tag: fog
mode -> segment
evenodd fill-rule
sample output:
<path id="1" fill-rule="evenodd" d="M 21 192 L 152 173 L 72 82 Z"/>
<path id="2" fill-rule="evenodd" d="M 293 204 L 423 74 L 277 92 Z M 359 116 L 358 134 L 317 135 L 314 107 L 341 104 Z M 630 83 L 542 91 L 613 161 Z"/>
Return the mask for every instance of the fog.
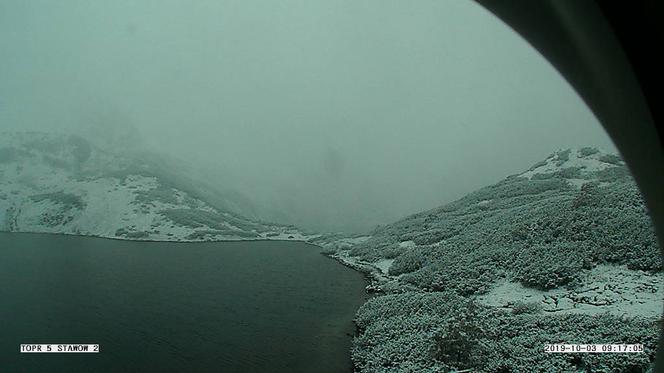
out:
<path id="1" fill-rule="evenodd" d="M 80 133 L 102 146 L 119 150 L 149 150 L 185 161 L 219 187 L 235 189 L 250 199 L 263 218 L 315 230 L 360 232 L 424 209 L 432 208 L 525 169 L 559 148 L 590 146 L 611 150 L 615 149 L 586 105 L 545 59 L 502 22 L 472 1 L 308 1 L 174 1 L 2 0 L 0 8 L 0 130 L 32 130 Z"/>

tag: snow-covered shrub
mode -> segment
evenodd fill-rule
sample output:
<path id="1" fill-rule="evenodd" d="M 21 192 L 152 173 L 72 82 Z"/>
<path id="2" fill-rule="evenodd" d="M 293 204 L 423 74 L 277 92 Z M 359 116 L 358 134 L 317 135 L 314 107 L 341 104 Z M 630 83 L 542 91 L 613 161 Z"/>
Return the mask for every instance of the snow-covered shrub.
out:
<path id="1" fill-rule="evenodd" d="M 406 292 L 408 293 L 381 296 L 371 299 L 361 307 L 356 316 L 356 323 L 361 333 L 353 342 L 351 353 L 353 362 L 358 370 L 364 372 L 432 372 L 449 371 L 449 367 L 435 359 L 436 347 L 433 337 L 440 325 L 450 318 L 455 310 L 454 305 L 463 303 L 464 299 L 450 293 L 424 293 Z"/>
<path id="2" fill-rule="evenodd" d="M 405 252 L 400 256 L 396 258 L 392 264 L 389 269 L 389 274 L 395 276 L 416 271 L 423 267 L 427 261 L 425 254 L 421 248 L 416 250 L 410 250 Z"/>
<path id="3" fill-rule="evenodd" d="M 147 204 L 156 201 L 169 204 L 177 204 L 178 200 L 177 196 L 172 188 L 165 187 L 161 185 L 155 189 L 137 191 L 135 194 L 135 201 L 139 203 Z"/>
<path id="4" fill-rule="evenodd" d="M 468 195 L 461 200 L 465 203 L 476 203 L 482 200 L 488 200 L 513 197 L 528 195 L 537 195 L 552 190 L 567 190 L 569 187 L 566 181 L 558 179 L 535 180 L 530 180 L 520 177 L 510 179 L 506 179 L 498 183 L 481 189 Z"/>
<path id="5" fill-rule="evenodd" d="M 251 231 L 246 231 L 234 229 L 226 229 L 221 231 L 224 236 L 235 236 L 245 238 L 253 238 L 260 237 L 260 235 L 255 232 Z"/>
<path id="6" fill-rule="evenodd" d="M 259 230 L 259 229 L 260 225 L 251 222 L 237 217 L 230 213 L 228 213 L 224 216 L 224 220 L 229 224 L 235 227 L 245 231 L 250 231 L 255 229 Z"/>
<path id="7" fill-rule="evenodd" d="M 403 251 L 401 247 L 397 244 L 391 244 L 381 249 L 381 255 L 383 258 L 390 259 L 394 259 L 398 257 Z"/>
<path id="8" fill-rule="evenodd" d="M 80 196 L 71 193 L 67 193 L 63 191 L 58 192 L 48 193 L 33 195 L 30 197 L 32 201 L 36 202 L 40 202 L 45 200 L 49 200 L 55 203 L 62 205 L 66 210 L 73 209 L 77 209 L 81 210 L 85 208 L 86 204 Z"/>
<path id="9" fill-rule="evenodd" d="M 466 264 L 465 266 L 454 267 L 449 271 L 444 271 L 438 270 L 433 277 L 429 287 L 436 291 L 450 290 L 464 296 L 476 294 L 481 294 L 485 292 L 489 289 L 489 285 L 497 278 L 496 268 L 494 266 L 483 264 L 478 260 L 471 265 Z"/>
<path id="10" fill-rule="evenodd" d="M 528 169 L 528 171 L 532 171 L 538 168 L 546 165 L 547 163 L 548 162 L 544 160 L 536 163 Z"/>
<path id="11" fill-rule="evenodd" d="M 452 315 L 461 313 L 464 299 L 487 291 L 499 278 L 516 279 L 529 286 L 546 289 L 561 286 L 573 288 L 589 269 L 600 263 L 624 264 L 629 268 L 655 271 L 662 270 L 662 260 L 649 216 L 638 189 L 618 156 L 614 166 L 599 172 L 569 168 L 554 172 L 540 180 L 514 176 L 470 194 L 444 206 L 410 216 L 393 224 L 379 227 L 358 251 L 377 260 L 402 241 L 414 241 L 415 245 L 402 247 L 390 270 L 390 274 L 399 274 L 402 293 L 372 299 L 357 312 L 361 335 L 354 345 L 353 354 L 356 365 L 361 372 L 403 372 L 409 369 L 448 371 L 453 368 L 468 367 L 474 372 L 643 371 L 651 365 L 657 333 L 655 324 L 634 319 L 625 320 L 612 316 L 571 316 L 549 315 L 544 319 L 531 304 L 516 304 L 513 313 L 502 310 L 478 307 L 478 331 L 472 338 L 477 343 L 471 358 L 436 348 L 435 337 L 452 338 L 462 327 L 449 321 Z M 647 354 L 547 354 L 542 351 L 546 343 L 645 343 Z M 578 190 L 570 186 L 565 178 L 580 177 L 589 181 Z M 554 162 L 570 158 L 563 153 L 558 153 Z M 492 201 L 483 208 L 478 205 L 481 201 Z"/>
<path id="12" fill-rule="evenodd" d="M 214 238 L 221 234 L 219 230 L 198 230 L 193 232 L 186 236 L 187 241 L 188 240 L 202 240 Z"/>
<path id="13" fill-rule="evenodd" d="M 563 168 L 556 172 L 556 176 L 567 179 L 574 178 L 580 178 L 581 176 L 581 168 L 579 167 L 566 167 L 568 168 Z"/>
<path id="14" fill-rule="evenodd" d="M 586 157 L 597 153 L 600 151 L 596 148 L 592 147 L 583 147 L 578 152 L 581 157 Z"/>
<path id="15" fill-rule="evenodd" d="M 124 235 L 128 238 L 135 239 L 145 238 L 149 237 L 150 234 L 148 232 L 140 231 L 137 231 L 133 232 L 128 232 Z"/>
<path id="16" fill-rule="evenodd" d="M 581 167 L 567 167 L 558 170 L 554 172 L 534 174 L 530 180 L 540 180 L 556 178 L 562 178 L 566 179 L 577 178 L 582 178 L 581 171 Z"/>
<path id="17" fill-rule="evenodd" d="M 325 247 L 321 249 L 321 253 L 325 255 L 329 255 L 334 254 L 339 250 L 334 246 L 328 246 L 330 247 Z M 272 237 L 271 234 L 276 236 L 277 234 L 270 233 L 266 235 L 268 236 L 266 237 Z"/>
<path id="18" fill-rule="evenodd" d="M 622 159 L 618 155 L 610 154 L 605 154 L 601 156 L 600 155 L 599 160 L 603 162 L 608 163 L 615 165 L 621 165 L 622 163 Z"/>
<path id="19" fill-rule="evenodd" d="M 445 227 L 436 228 L 424 231 L 419 233 L 413 234 L 411 240 L 418 245 L 428 245 L 440 242 L 456 235 L 460 232 L 461 228 L 455 227 L 443 226 Z"/>
<path id="20" fill-rule="evenodd" d="M 630 371 L 643 372 L 651 366 L 654 359 L 657 340 L 657 325 L 653 322 L 634 319 L 624 320 L 612 315 L 565 315 L 548 317 L 526 314 L 514 315 L 495 313 L 493 318 L 485 318 L 485 337 L 478 343 L 483 347 L 478 372 L 493 372 L 502 370 L 511 371 L 549 372 L 555 371 L 620 372 Z M 553 343 L 644 344 L 645 354 L 556 354 L 544 353 L 544 345 Z"/>
<path id="21" fill-rule="evenodd" d="M 556 153 L 556 165 L 559 166 L 560 166 L 569 160 L 569 156 L 571 152 L 572 151 L 568 149 L 566 150 L 560 151 Z"/>
<path id="22" fill-rule="evenodd" d="M 480 352 L 480 346 L 478 342 L 484 333 L 479 306 L 475 302 L 471 301 L 466 303 L 450 318 L 444 321 L 443 326 L 435 333 L 433 337 L 436 348 L 435 355 L 436 359 L 443 362 L 447 365 L 459 369 L 467 369 L 475 366 Z"/>
<path id="23" fill-rule="evenodd" d="M 359 309 L 356 320 L 361 335 L 353 341 L 352 358 L 358 372 L 375 372 L 450 371 L 454 369 L 470 369 L 474 372 L 601 372 L 646 371 L 654 361 L 658 330 L 656 322 L 637 319 L 624 319 L 607 314 L 595 315 L 551 315 L 547 317 L 530 313 L 512 313 L 480 305 L 451 293 L 427 293 L 408 292 L 373 298 Z M 645 354 L 553 354 L 544 352 L 544 345 L 557 343 L 644 344 Z"/>
<path id="24" fill-rule="evenodd" d="M 587 207 L 595 207 L 594 203 L 597 201 L 596 194 L 598 193 L 598 189 L 599 183 L 595 181 L 592 182 L 584 183 L 581 187 L 580 191 L 575 198 L 572 204 L 572 208 Z"/>
<path id="25" fill-rule="evenodd" d="M 212 228 L 221 228 L 225 227 L 224 223 L 224 217 L 218 213 L 197 209 L 164 209 L 160 214 L 169 219 L 175 223 L 182 226 L 193 228 L 205 227 Z"/>
<path id="26" fill-rule="evenodd" d="M 371 244 L 362 243 L 357 245 L 353 245 L 349 253 L 350 255 L 359 257 L 363 260 L 370 262 L 374 262 L 382 258 L 382 252 L 386 247 L 396 244 L 390 239 L 383 240 L 375 240 L 371 242 Z"/>
<path id="27" fill-rule="evenodd" d="M 517 255 L 515 266 L 515 278 L 526 286 L 544 289 L 549 289 L 558 287 L 579 279 L 583 265 L 583 257 L 576 255 L 573 245 L 565 243 L 558 243 L 556 242 L 546 246 L 538 245 L 527 248 Z"/>
<path id="28" fill-rule="evenodd" d="M 377 234 L 352 251 L 373 261 L 380 259 L 389 248 L 404 240 L 436 244 L 402 248 L 391 270 L 395 274 L 401 274 L 404 281 L 422 288 L 439 290 L 450 289 L 465 294 L 484 291 L 500 273 L 510 274 L 530 286 L 546 288 L 564 285 L 573 286 L 578 278 L 595 263 L 609 262 L 646 270 L 660 270 L 662 265 L 653 229 L 638 189 L 629 178 L 604 185 L 594 180 L 584 184 L 580 191 L 568 187 L 565 181 L 558 175 L 546 180 L 529 180 L 517 177 L 480 190 L 452 203 L 453 209 L 436 209 L 413 215 L 389 226 L 383 226 Z M 476 208 L 478 201 L 492 200 L 490 209 L 484 210 Z M 481 274 L 477 268 L 485 268 Z"/>
<path id="29" fill-rule="evenodd" d="M 512 307 L 512 314 L 518 315 L 519 314 L 536 314 L 542 312 L 542 306 L 540 302 L 526 302 L 520 301 L 515 303 Z"/>
<path id="30" fill-rule="evenodd" d="M 621 167 L 617 166 L 615 167 L 611 167 L 601 170 L 597 172 L 598 179 L 603 182 L 611 182 L 622 181 L 632 176 L 629 171 L 626 167 Z"/>

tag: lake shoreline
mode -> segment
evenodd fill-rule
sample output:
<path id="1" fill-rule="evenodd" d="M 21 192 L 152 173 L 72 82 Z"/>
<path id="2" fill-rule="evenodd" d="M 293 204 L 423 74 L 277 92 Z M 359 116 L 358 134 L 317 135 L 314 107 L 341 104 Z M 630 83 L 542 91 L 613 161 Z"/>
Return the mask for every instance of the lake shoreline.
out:
<path id="1" fill-rule="evenodd" d="M 398 276 L 389 275 L 388 271 L 379 267 L 375 263 L 367 262 L 358 257 L 350 256 L 348 248 L 338 249 L 330 249 L 329 242 L 313 243 L 309 240 L 321 237 L 319 233 L 292 239 L 274 238 L 207 240 L 198 240 L 194 241 L 184 240 L 166 240 L 140 239 L 112 236 L 90 235 L 61 232 L 12 232 L 2 231 L 2 233 L 16 233 L 78 237 L 84 237 L 129 242 L 198 244 L 215 243 L 266 242 L 286 242 L 301 243 L 316 247 L 320 254 L 335 261 L 342 265 L 362 274 L 366 284 L 365 289 L 366 298 L 364 302 L 377 295 L 386 293 L 384 287 L 392 285 L 404 291 L 417 289 L 409 289 L 403 284 L 399 283 Z M 510 310 L 514 304 L 520 301 L 529 301 L 530 299 L 515 297 L 511 297 L 498 306 L 493 298 L 486 303 Z M 595 313 L 599 310 L 605 309 L 609 305 L 617 302 L 617 298 L 607 305 L 602 304 L 594 305 L 592 312 L 584 310 L 579 313 Z M 554 300 L 559 294 L 554 290 L 538 291 L 543 294 L 546 302 L 547 294 L 552 293 Z M 567 310 L 549 309 L 547 313 L 565 312 Z M 480 295 L 477 299 L 485 303 L 486 295 Z M 644 274 L 645 278 L 650 278 L 653 274 Z M 640 279 L 637 279 L 634 283 L 638 285 Z M 486 294 L 492 296 L 492 291 Z M 630 270 L 626 272 L 638 272 Z M 661 273 L 658 277 L 664 277 Z"/>
<path id="2" fill-rule="evenodd" d="M 254 238 L 222 239 L 201 239 L 197 240 L 177 239 L 170 240 L 166 239 L 155 239 L 135 237 L 116 236 L 97 234 L 74 233 L 66 232 L 31 231 L 14 231 L 0 230 L 0 233 L 16 233 L 39 234 L 43 234 L 65 236 L 71 236 L 97 238 L 122 241 L 141 242 L 147 242 L 190 243 L 230 242 L 258 242 L 267 241 L 290 242 L 301 242 L 318 246 L 308 241 L 301 238 L 302 237 L 309 237 L 314 238 L 320 235 L 305 235 L 301 233 L 297 233 L 300 238 L 285 238 L 274 236 L 279 238 L 266 237 Z"/>

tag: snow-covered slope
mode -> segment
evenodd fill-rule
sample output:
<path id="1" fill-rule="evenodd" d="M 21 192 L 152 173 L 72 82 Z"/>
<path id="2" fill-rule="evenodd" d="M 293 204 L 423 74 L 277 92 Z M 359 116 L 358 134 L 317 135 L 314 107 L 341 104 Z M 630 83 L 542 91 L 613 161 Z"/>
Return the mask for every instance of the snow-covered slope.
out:
<path id="1" fill-rule="evenodd" d="M 33 132 L 29 133 L 0 133 L 0 231 L 65 233 L 117 238 L 174 241 L 191 241 L 237 239 L 302 239 L 302 235 L 292 227 L 254 221 L 232 211 L 230 200 L 218 197 L 220 193 L 198 187 L 192 182 L 177 175 L 179 170 L 170 170 L 162 163 L 151 161 L 149 157 L 139 158 L 102 151 L 80 137 Z"/>
<path id="2" fill-rule="evenodd" d="M 473 192 L 458 200 L 378 228 L 368 236 L 353 240 L 330 237 L 318 238 L 330 254 L 346 264 L 369 273 L 373 281 L 368 289 L 384 294 L 368 300 L 355 317 L 361 334 L 354 341 L 352 353 L 357 372 L 431 372 L 465 370 L 481 372 L 510 371 L 588 371 L 646 371 L 652 364 L 662 312 L 664 281 L 660 251 L 644 202 L 626 166 L 618 155 L 604 153 L 593 148 L 560 150 L 523 172 Z M 645 354 L 626 356 L 607 354 L 568 359 L 562 354 L 545 354 L 542 347 L 548 343 L 643 343 Z"/>
<path id="3" fill-rule="evenodd" d="M 580 281 L 586 272 L 597 264 L 627 265 L 631 270 L 661 271 L 662 264 L 653 230 L 640 194 L 622 159 L 617 155 L 604 153 L 592 148 L 559 150 L 523 173 L 510 176 L 498 183 L 478 190 L 452 203 L 407 217 L 399 221 L 379 228 L 361 242 L 330 241 L 325 244 L 367 263 L 377 263 L 382 270 L 424 288 L 452 288 L 463 294 L 483 293 L 490 289 L 495 280 L 507 278 L 545 290 Z M 458 273 L 454 283 L 449 275 L 451 267 L 462 268 L 472 274 Z M 538 259 L 536 263 L 524 266 L 529 259 Z M 479 274 L 476 267 L 486 266 Z"/>
<path id="4" fill-rule="evenodd" d="M 545 179 L 555 177 L 559 177 L 565 179 L 569 183 L 577 188 L 591 180 L 598 180 L 602 173 L 612 169 L 626 170 L 624 161 L 618 155 L 602 152 L 595 148 L 587 147 L 586 148 L 561 150 L 551 155 L 544 160 L 536 164 L 527 171 L 518 175 L 529 180 L 538 179 Z"/>

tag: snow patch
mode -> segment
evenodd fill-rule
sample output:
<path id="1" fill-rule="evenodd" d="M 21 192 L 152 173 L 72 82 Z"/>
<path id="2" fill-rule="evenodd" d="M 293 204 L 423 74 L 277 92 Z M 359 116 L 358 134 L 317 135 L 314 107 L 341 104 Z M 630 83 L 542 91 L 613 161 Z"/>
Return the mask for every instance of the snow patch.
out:
<path id="1" fill-rule="evenodd" d="M 517 175 L 529 179 L 536 175 L 553 173 L 570 168 L 578 168 L 580 172 L 581 177 L 587 176 L 593 173 L 612 167 L 625 165 L 622 160 L 613 162 L 607 161 L 607 157 L 614 157 L 619 158 L 615 155 L 590 148 L 574 149 L 560 150 L 550 156 L 545 160 L 532 169 Z M 567 178 L 572 185 L 578 187 L 589 180 L 581 178 Z"/>
<path id="2" fill-rule="evenodd" d="M 664 297 L 664 274 L 660 273 L 652 274 L 646 272 L 630 270 L 623 266 L 599 265 L 590 271 L 579 287 L 572 290 L 560 288 L 545 291 L 524 287 L 519 283 L 508 281 L 503 281 L 486 294 L 478 296 L 478 300 L 488 305 L 504 308 L 512 308 L 517 302 L 536 303 L 542 306 L 544 313 L 557 314 L 577 313 L 584 314 L 598 314 L 606 312 L 623 317 L 641 316 L 651 318 L 661 317 Z"/>
<path id="3" fill-rule="evenodd" d="M 389 269 L 392 265 L 394 261 L 394 259 L 382 259 L 373 263 L 374 266 L 379 269 L 382 273 L 387 274 L 388 274 Z"/>
<path id="4" fill-rule="evenodd" d="M 416 246 L 416 244 L 414 241 L 410 240 L 408 241 L 403 241 L 398 244 L 399 248 L 403 248 L 401 249 L 407 248 L 411 248 Z"/>

